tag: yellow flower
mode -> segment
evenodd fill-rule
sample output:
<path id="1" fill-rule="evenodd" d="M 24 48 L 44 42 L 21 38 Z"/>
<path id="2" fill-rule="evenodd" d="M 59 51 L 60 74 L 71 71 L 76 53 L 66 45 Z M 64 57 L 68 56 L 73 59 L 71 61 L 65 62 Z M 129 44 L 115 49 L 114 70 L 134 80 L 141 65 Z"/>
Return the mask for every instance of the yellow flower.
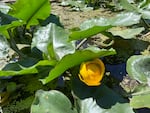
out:
<path id="1" fill-rule="evenodd" d="M 83 62 L 80 67 L 79 77 L 81 81 L 83 81 L 86 85 L 91 86 L 97 86 L 101 84 L 102 83 L 100 83 L 104 75 L 105 69 L 104 63 L 99 59 L 94 59 L 96 60 L 85 62 Z"/>

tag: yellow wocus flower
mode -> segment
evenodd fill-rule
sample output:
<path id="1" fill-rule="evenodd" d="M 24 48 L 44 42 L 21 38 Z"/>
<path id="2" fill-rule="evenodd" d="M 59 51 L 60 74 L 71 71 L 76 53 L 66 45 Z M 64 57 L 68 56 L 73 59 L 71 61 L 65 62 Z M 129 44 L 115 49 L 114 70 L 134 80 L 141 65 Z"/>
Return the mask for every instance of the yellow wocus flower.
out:
<path id="1" fill-rule="evenodd" d="M 81 81 L 83 81 L 86 85 L 91 86 L 97 86 L 101 84 L 101 81 L 104 75 L 105 69 L 104 63 L 99 59 L 94 59 L 96 60 L 85 62 L 83 62 L 80 67 L 79 77 Z"/>

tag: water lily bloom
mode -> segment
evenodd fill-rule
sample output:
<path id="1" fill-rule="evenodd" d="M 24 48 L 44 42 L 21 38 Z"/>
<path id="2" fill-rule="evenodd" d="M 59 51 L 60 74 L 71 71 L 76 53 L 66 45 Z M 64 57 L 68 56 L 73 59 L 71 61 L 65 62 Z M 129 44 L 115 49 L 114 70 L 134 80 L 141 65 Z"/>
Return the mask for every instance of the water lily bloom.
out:
<path id="1" fill-rule="evenodd" d="M 92 61 L 83 62 L 80 67 L 79 76 L 80 80 L 86 84 L 86 85 L 91 86 L 97 86 L 101 84 L 101 81 L 104 75 L 105 69 L 104 62 L 103 64 L 102 60 L 98 59 L 95 59 Z"/>

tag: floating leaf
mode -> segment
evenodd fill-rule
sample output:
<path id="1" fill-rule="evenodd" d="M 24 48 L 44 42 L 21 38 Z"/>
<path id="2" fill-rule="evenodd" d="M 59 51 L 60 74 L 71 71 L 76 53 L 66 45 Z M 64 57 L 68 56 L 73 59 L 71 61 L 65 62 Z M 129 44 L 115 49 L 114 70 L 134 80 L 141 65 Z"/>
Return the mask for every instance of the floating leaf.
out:
<path id="1" fill-rule="evenodd" d="M 38 90 L 35 95 L 35 98 L 31 106 L 31 113 L 77 113 L 76 109 L 73 109 L 70 101 L 64 94 L 58 91 L 54 90 L 48 91 Z"/>
<path id="2" fill-rule="evenodd" d="M 125 13 L 126 12 L 118 14 L 113 17 L 107 18 L 108 17 L 103 17 L 96 19 L 91 19 L 86 21 L 81 24 L 80 29 L 79 31 L 75 31 L 70 34 L 69 36 L 69 40 L 77 40 L 90 37 L 94 35 L 107 30 L 113 26 L 128 26 L 139 23 L 141 17 L 142 16 L 133 12 L 129 12 Z"/>
<path id="3" fill-rule="evenodd" d="M 122 7 L 127 10 L 130 11 L 137 11 L 138 9 L 138 8 L 130 3 L 129 4 L 129 0 L 119 0 Z"/>
<path id="4" fill-rule="evenodd" d="M 48 25 L 44 27 L 40 27 L 37 31 L 38 32 L 34 33 L 34 37 L 32 43 L 32 47 L 36 47 L 40 50 L 47 55 L 49 55 L 51 57 L 56 57 L 56 59 L 60 60 L 63 56 L 70 53 L 74 53 L 75 49 L 75 43 L 73 42 L 68 42 L 68 37 L 69 33 L 62 28 L 52 23 L 48 24 Z"/>
<path id="5" fill-rule="evenodd" d="M 49 16 L 50 12 L 50 5 L 49 0 L 42 0 L 36 1 L 38 0 L 18 0 L 11 6 L 12 8 L 9 13 L 12 16 L 19 19 L 24 20 L 22 21 L 26 22 L 27 26 L 25 27 L 29 28 L 32 25 L 37 25 L 39 23 L 38 19 L 42 19 L 43 20 L 47 18 Z"/>
<path id="6" fill-rule="evenodd" d="M 150 108 L 150 100 L 149 102 L 150 98 L 150 94 L 145 94 L 147 95 L 144 94 L 142 95 L 133 96 L 130 100 L 130 103 L 131 107 L 136 108 L 134 109 L 141 108 Z"/>
<path id="7" fill-rule="evenodd" d="M 150 19 L 150 10 L 146 10 L 145 8 L 145 10 L 141 9 L 140 8 L 139 13 L 141 13 L 141 14 L 144 19 Z"/>
<path id="8" fill-rule="evenodd" d="M 133 12 L 124 12 L 119 14 L 118 14 L 115 16 L 111 18 L 110 17 L 110 22 L 112 26 L 128 26 L 133 25 L 139 23 L 140 19 L 141 19 L 141 15 L 138 14 Z"/>
<path id="9" fill-rule="evenodd" d="M 67 55 L 62 58 L 58 63 L 50 72 L 48 76 L 49 77 L 45 77 L 47 78 L 41 80 L 43 84 L 45 84 L 58 77 L 59 76 L 68 69 L 70 68 L 78 65 L 85 61 L 96 58 L 101 57 L 102 57 L 115 54 L 116 53 L 114 49 L 107 50 L 103 49 L 99 49 L 99 48 L 94 47 L 92 48 L 91 48 L 83 50 L 79 50 L 72 54 Z"/>
<path id="10" fill-rule="evenodd" d="M 131 77 L 136 80 L 140 82 L 140 83 L 149 84 L 150 78 L 150 56 L 146 55 L 148 56 L 140 55 L 134 55 L 136 56 L 132 56 L 128 59 L 127 64 L 127 71 L 130 77 Z"/>
<path id="11" fill-rule="evenodd" d="M 73 81 L 73 94 L 74 94 L 76 98 L 75 103 L 77 104 L 75 104 L 79 113 L 120 113 L 121 110 L 121 113 L 134 113 L 128 102 L 119 95 L 113 91 L 103 84 L 97 87 L 89 87 L 81 82 L 78 78 L 74 78 Z"/>
<path id="12" fill-rule="evenodd" d="M 120 27 L 120 29 L 116 27 L 113 28 L 108 30 L 110 32 L 115 36 L 119 36 L 125 39 L 128 39 L 135 38 L 135 36 L 140 34 L 144 29 L 144 27 L 138 28 L 129 29 L 131 28 L 123 29 L 121 29 Z"/>

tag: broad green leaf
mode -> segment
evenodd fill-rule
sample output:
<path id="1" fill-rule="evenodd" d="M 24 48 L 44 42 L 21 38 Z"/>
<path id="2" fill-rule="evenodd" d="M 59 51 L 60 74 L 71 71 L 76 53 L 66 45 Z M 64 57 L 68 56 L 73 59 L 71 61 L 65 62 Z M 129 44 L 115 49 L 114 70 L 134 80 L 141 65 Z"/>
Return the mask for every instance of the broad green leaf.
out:
<path id="1" fill-rule="evenodd" d="M 69 40 L 71 41 L 72 40 L 77 40 L 85 38 L 88 38 L 101 32 L 104 31 L 109 30 L 107 29 L 111 28 L 110 24 L 107 18 L 100 18 L 98 19 L 92 19 L 85 21 L 80 25 L 80 29 L 81 29 L 80 31 L 76 31 L 72 32 L 69 36 Z"/>
<path id="2" fill-rule="evenodd" d="M 48 24 L 48 25 L 44 27 L 40 27 L 37 31 L 38 32 L 34 33 L 34 37 L 32 41 L 32 47 L 36 47 L 48 56 L 49 55 L 51 57 L 57 57 L 54 59 L 60 60 L 63 56 L 67 54 L 74 53 L 75 51 L 75 43 L 73 42 L 68 42 L 68 37 L 69 33 L 62 28 L 52 23 Z"/>
<path id="3" fill-rule="evenodd" d="M 31 113 L 77 113 L 76 109 L 73 109 L 72 105 L 69 99 L 62 93 L 58 91 L 54 90 L 48 91 L 38 90 L 35 95 L 35 98 L 31 106 Z"/>
<path id="4" fill-rule="evenodd" d="M 7 65 L 1 70 L 0 71 L 0 76 L 14 76 L 26 74 L 33 74 L 38 73 L 38 71 L 37 67 L 40 66 L 54 66 L 56 63 L 56 61 L 52 61 L 44 60 L 38 61 L 35 59 L 31 58 L 27 58 L 27 59 L 19 61 L 15 63 L 11 63 Z"/>
<path id="5" fill-rule="evenodd" d="M 19 19 L 24 20 L 22 21 L 26 22 L 26 26 L 28 29 L 31 25 L 35 25 L 39 24 L 39 23 L 38 19 L 40 19 L 44 20 L 45 19 L 49 16 L 50 12 L 50 5 L 49 0 L 37 0 L 39 1 L 35 0 L 18 0 L 11 6 L 12 8 L 9 13 L 12 16 Z"/>
<path id="6" fill-rule="evenodd" d="M 113 49 L 108 50 L 96 48 L 97 47 L 92 47 L 94 48 L 91 48 L 83 50 L 79 50 L 72 54 L 67 55 L 62 58 L 50 72 L 48 76 L 49 77 L 45 77 L 47 78 L 41 80 L 43 84 L 45 84 L 56 78 L 62 74 L 68 69 L 70 68 L 78 65 L 85 61 L 92 59 L 106 56 L 116 54 L 115 50 Z"/>
<path id="7" fill-rule="evenodd" d="M 136 109 L 141 108 L 146 108 L 144 107 L 150 108 L 150 100 L 149 102 L 150 96 L 150 85 L 149 87 L 150 84 L 138 84 L 133 92 L 131 93 L 132 97 L 130 99 L 130 106 Z"/>
<path id="8" fill-rule="evenodd" d="M 139 23 L 141 16 L 141 15 L 131 12 L 123 12 L 125 13 L 121 13 L 109 18 L 105 17 L 103 17 L 96 19 L 91 19 L 86 21 L 81 24 L 80 29 L 81 30 L 72 32 L 69 36 L 69 40 L 77 40 L 90 37 L 94 35 L 107 30 L 113 26 L 128 26 Z"/>
<path id="9" fill-rule="evenodd" d="M 87 38 L 88 38 L 101 32 L 104 31 L 109 30 L 107 29 L 111 28 L 111 26 L 96 26 L 92 27 L 86 30 L 76 31 L 72 32 L 69 37 L 69 41 L 82 39 Z"/>
<path id="10" fill-rule="evenodd" d="M 138 35 L 143 31 L 144 31 L 144 27 L 137 28 L 133 28 L 129 29 L 131 28 L 123 29 L 116 27 L 114 27 L 114 28 L 107 30 L 110 32 L 115 36 L 119 36 L 125 39 L 129 39 L 137 37 L 135 36 Z"/>
<path id="11" fill-rule="evenodd" d="M 133 96 L 130 100 L 130 106 L 136 109 L 139 108 L 150 108 L 150 100 L 149 102 L 150 98 L 150 94 L 146 94 L 145 96 L 144 94 L 142 95 Z"/>
<path id="12" fill-rule="evenodd" d="M 140 82 L 140 83 L 149 84 L 150 78 L 150 56 L 146 55 L 147 56 L 141 55 L 136 55 L 132 56 L 128 59 L 127 64 L 127 71 L 130 77 Z"/>
<path id="13" fill-rule="evenodd" d="M 118 14 L 115 16 L 111 18 L 110 17 L 110 21 L 109 19 L 111 25 L 114 26 L 128 26 L 133 25 L 139 23 L 140 19 L 141 19 L 141 15 L 138 14 L 133 12 L 124 12 L 119 14 Z"/>
<path id="14" fill-rule="evenodd" d="M 77 99 L 75 101 L 76 104 L 75 104 L 79 113 L 121 113 L 134 113 L 134 112 L 127 101 L 128 100 L 126 100 L 118 94 L 114 92 L 114 91 L 110 89 L 106 86 L 102 84 L 100 86 L 94 87 L 89 87 L 82 82 L 77 78 L 74 78 L 73 81 L 73 93 Z"/>
<path id="15" fill-rule="evenodd" d="M 141 13 L 141 14 L 144 19 L 150 19 L 150 10 L 146 10 L 145 8 L 145 10 L 141 9 L 140 8 L 139 13 Z"/>
<path id="16" fill-rule="evenodd" d="M 105 26 L 109 26 L 110 24 L 108 18 L 104 17 L 106 18 L 103 17 L 101 17 L 97 19 L 94 18 L 94 19 L 87 20 L 83 22 L 80 26 L 81 31 L 82 30 L 86 30 L 95 26 L 101 26 L 101 27 Z"/>
<path id="17" fill-rule="evenodd" d="M 144 0 L 141 2 L 140 3 L 138 7 L 139 8 L 144 8 L 150 4 L 150 0 Z"/>
<path id="18" fill-rule="evenodd" d="M 9 34 L 7 30 L 13 28 L 23 25 L 25 23 L 22 21 L 12 21 L 12 23 L 10 24 L 5 24 L 7 25 L 0 26 L 0 33 L 4 35 L 5 36 L 7 37 L 5 38 L 10 38 Z"/>
<path id="19" fill-rule="evenodd" d="M 139 9 L 137 7 L 131 4 L 130 4 L 128 0 L 119 0 L 119 1 L 123 8 L 129 11 L 133 11 L 135 12 Z"/>

